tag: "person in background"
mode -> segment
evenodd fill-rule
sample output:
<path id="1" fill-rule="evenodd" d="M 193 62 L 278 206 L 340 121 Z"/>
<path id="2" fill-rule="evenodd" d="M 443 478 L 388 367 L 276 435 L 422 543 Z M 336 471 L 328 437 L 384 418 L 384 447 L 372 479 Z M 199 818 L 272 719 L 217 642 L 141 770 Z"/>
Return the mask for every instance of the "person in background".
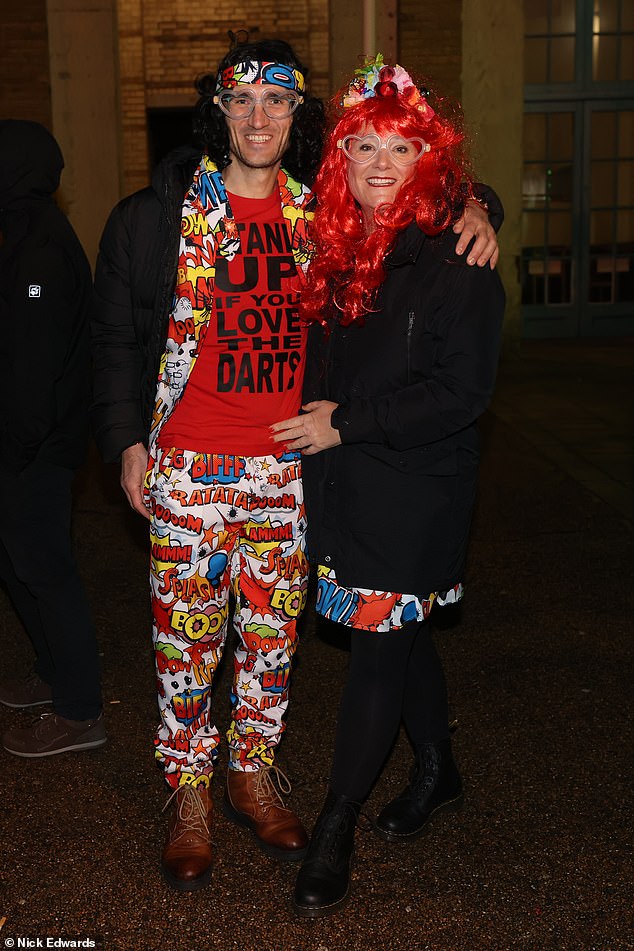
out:
<path id="1" fill-rule="evenodd" d="M 4 511 L 0 525 L 0 576 L 35 650 L 35 668 L 24 678 L 13 676 L 0 684 L 0 703 L 12 709 L 52 705 L 52 709 L 29 726 L 8 728 L 2 735 L 2 744 L 9 753 L 28 758 L 96 748 L 107 742 L 102 713 L 99 657 L 92 614 L 73 554 L 71 539 L 71 488 L 75 472 L 83 460 L 88 436 L 91 367 L 88 318 L 91 290 L 91 269 L 74 230 L 53 199 L 65 163 L 55 138 L 36 122 L 9 119 L 0 121 L 0 351 L 3 365 L 0 422 L 0 481 Z"/>
<path id="2" fill-rule="evenodd" d="M 174 799 L 160 868 L 167 883 L 186 892 L 206 886 L 212 877 L 212 779 L 219 753 L 220 735 L 211 715 L 211 692 L 229 628 L 230 595 L 235 597 L 233 624 L 237 632 L 224 811 L 235 824 L 250 831 L 265 854 L 282 861 L 299 861 L 305 852 L 308 835 L 282 796 L 291 786 L 274 762 L 288 703 L 290 668 L 297 641 L 297 620 L 306 597 L 305 521 L 299 452 L 280 453 L 267 430 L 285 407 L 295 413 L 300 404 L 306 334 L 297 313 L 298 281 L 313 249 L 308 229 L 313 197 L 305 181 L 313 176 L 322 141 L 323 106 L 306 92 L 306 68 L 283 40 L 236 43 L 212 74 L 200 78 L 195 124 L 200 146 L 176 149 L 154 171 L 152 186 L 123 200 L 112 212 L 102 239 L 96 273 L 93 330 L 95 369 L 94 422 L 97 442 L 106 460 L 121 459 L 121 484 L 132 507 L 150 521 L 150 583 L 160 719 L 154 751 Z"/>
<path id="3" fill-rule="evenodd" d="M 293 907 L 300 916 L 317 917 L 335 912 L 347 900 L 355 829 L 360 807 L 371 790 L 403 720 L 415 752 L 408 786 L 380 813 L 375 827 L 385 838 L 403 843 L 416 838 L 433 815 L 460 804 L 463 784 L 451 752 L 445 676 L 428 627 L 431 606 L 453 603 L 462 597 L 465 557 L 478 468 L 476 421 L 489 402 L 494 387 L 505 295 L 495 270 L 469 267 L 456 252 L 452 228 L 471 192 L 458 124 L 437 114 L 403 67 L 385 66 L 380 55 L 359 69 L 343 97 L 314 188 L 319 204 L 313 227 L 317 249 L 302 296 L 302 315 L 311 322 L 302 413 L 272 427 L 280 448 L 302 452 L 310 556 L 318 565 L 317 612 L 351 629 L 351 659 L 340 707 L 329 789 L 295 886 Z"/>

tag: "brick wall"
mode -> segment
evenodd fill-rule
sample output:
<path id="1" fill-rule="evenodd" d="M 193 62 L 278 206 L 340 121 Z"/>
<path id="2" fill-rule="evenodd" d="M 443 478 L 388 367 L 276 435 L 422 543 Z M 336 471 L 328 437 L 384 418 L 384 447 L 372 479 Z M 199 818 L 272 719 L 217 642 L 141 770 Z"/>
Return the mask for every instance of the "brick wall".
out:
<path id="1" fill-rule="evenodd" d="M 49 72 L 48 43 L 46 20 L 46 0 L 22 0 L 18 3 L 3 0 L 0 7 L 0 117 L 26 119 L 39 122 L 51 128 L 51 102 Z"/>
<path id="2" fill-rule="evenodd" d="M 249 29 L 252 38 L 277 37 L 288 40 L 311 69 L 311 88 L 316 95 L 328 95 L 328 0 L 243 0 L 238 4 L 233 0 L 218 0 L 211 6 L 208 0 L 117 0 L 119 32 L 120 89 L 123 138 L 124 191 L 129 192 L 147 184 L 149 173 L 147 122 L 147 108 L 185 107 L 194 103 L 197 97 L 192 84 L 197 75 L 215 70 L 217 63 L 228 50 L 228 30 Z"/>
<path id="3" fill-rule="evenodd" d="M 425 3 L 420 0 L 400 0 L 398 21 L 399 61 L 405 68 L 425 77 L 430 83 L 432 89 L 436 89 L 443 95 L 459 101 L 461 89 L 462 45 L 462 27 L 461 22 L 462 0 L 445 0 L 441 3 Z"/>

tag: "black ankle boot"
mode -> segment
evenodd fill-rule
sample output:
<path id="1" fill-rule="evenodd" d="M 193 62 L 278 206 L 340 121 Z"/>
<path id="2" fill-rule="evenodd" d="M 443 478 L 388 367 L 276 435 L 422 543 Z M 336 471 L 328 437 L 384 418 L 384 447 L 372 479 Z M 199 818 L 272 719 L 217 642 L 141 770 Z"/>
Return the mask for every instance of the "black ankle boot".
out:
<path id="1" fill-rule="evenodd" d="M 333 913 L 343 906 L 348 896 L 350 875 L 350 863 L 354 847 L 354 837 L 360 805 L 343 797 L 339 797 L 329 789 L 324 805 L 316 823 L 307 852 L 296 881 L 292 906 L 299 916 L 313 918 L 322 917 Z"/>
<path id="2" fill-rule="evenodd" d="M 385 806 L 376 821 L 376 828 L 383 837 L 392 841 L 401 841 L 418 837 L 435 814 L 460 808 L 462 804 L 462 781 L 452 755 L 450 739 L 435 743 L 425 744 L 417 750 L 415 761 L 410 774 L 410 783 L 397 798 Z"/>

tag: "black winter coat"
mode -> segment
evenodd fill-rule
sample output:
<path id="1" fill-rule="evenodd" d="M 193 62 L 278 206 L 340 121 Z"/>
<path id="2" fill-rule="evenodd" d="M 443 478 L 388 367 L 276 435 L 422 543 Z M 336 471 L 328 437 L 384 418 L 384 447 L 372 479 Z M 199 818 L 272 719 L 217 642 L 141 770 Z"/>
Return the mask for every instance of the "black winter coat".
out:
<path id="1" fill-rule="evenodd" d="M 455 253 L 456 235 L 450 230 L 433 239 L 425 237 L 414 222 L 402 233 L 390 258 L 376 313 L 368 315 L 363 325 L 332 325 L 329 337 L 318 324 L 310 329 L 304 401 L 326 399 L 339 403 L 331 421 L 340 434 L 342 445 L 302 459 L 308 522 L 308 543 L 311 560 L 334 568 L 342 585 L 422 595 L 448 589 L 463 578 L 468 533 L 475 494 L 479 452 L 475 421 L 490 401 L 496 373 L 505 297 L 496 270 L 467 266 Z"/>
<path id="2" fill-rule="evenodd" d="M 138 442 L 147 442 L 154 405 L 160 360 L 165 349 L 170 308 L 178 264 L 182 203 L 202 153 L 187 146 L 170 154 L 156 169 L 150 186 L 122 200 L 111 213 L 102 236 L 96 269 L 92 316 L 94 375 L 93 423 L 96 441 L 106 462 L 116 460 L 124 449 Z"/>
<path id="3" fill-rule="evenodd" d="M 20 120 L 0 121 L 0 230 L 3 236 L 0 251 L 0 407 L 0 466 L 15 473 L 40 460 L 71 469 L 81 464 L 87 443 L 91 369 L 88 321 L 91 287 L 90 267 L 76 235 L 64 214 L 57 208 L 52 197 L 59 184 L 64 159 L 54 138 L 42 125 Z"/>

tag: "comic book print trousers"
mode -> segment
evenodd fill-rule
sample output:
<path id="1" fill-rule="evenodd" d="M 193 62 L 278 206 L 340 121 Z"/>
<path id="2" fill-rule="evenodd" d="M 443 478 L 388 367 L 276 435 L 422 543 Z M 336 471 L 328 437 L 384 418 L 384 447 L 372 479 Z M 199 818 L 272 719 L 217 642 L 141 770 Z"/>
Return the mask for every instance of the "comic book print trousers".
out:
<path id="1" fill-rule="evenodd" d="M 225 646 L 231 607 L 237 639 L 234 655 L 231 722 L 227 734 L 230 768 L 251 771 L 271 765 L 284 728 L 283 719 L 288 702 L 291 660 L 296 647 L 298 618 L 306 602 L 308 567 L 305 552 L 305 527 L 300 456 L 295 453 L 256 457 L 160 449 L 149 480 L 148 504 L 151 512 L 151 556 L 150 579 L 160 722 L 155 739 L 155 753 L 170 786 L 209 784 L 218 755 L 219 733 L 211 718 L 211 687 Z"/>

